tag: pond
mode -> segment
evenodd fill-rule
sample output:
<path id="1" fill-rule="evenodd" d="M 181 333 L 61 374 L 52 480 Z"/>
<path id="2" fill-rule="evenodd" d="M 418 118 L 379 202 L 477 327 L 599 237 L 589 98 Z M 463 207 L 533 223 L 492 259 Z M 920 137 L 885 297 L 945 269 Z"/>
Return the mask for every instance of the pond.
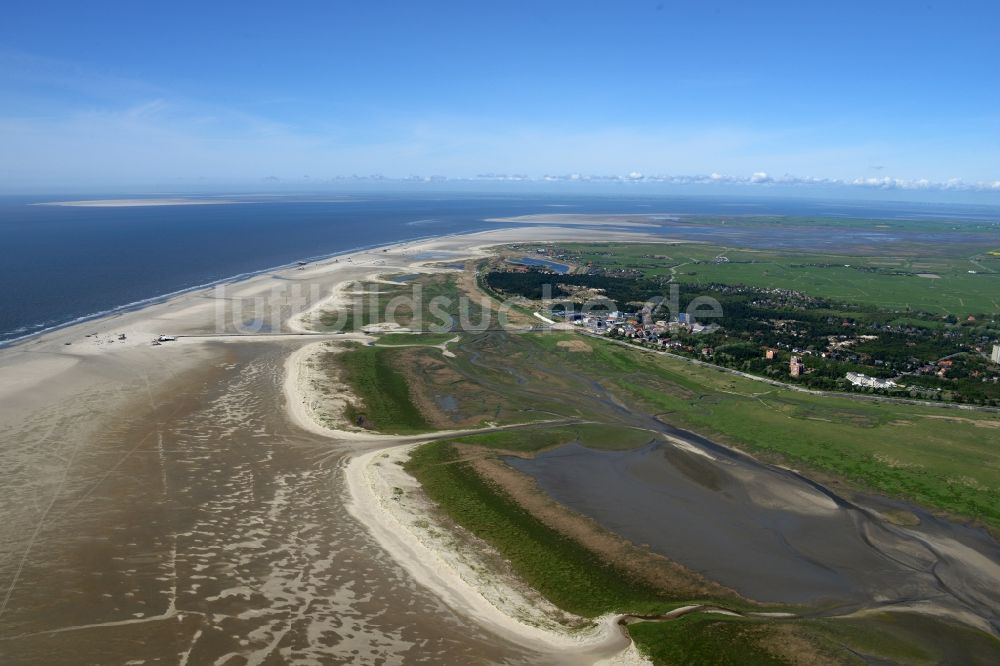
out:
<path id="1" fill-rule="evenodd" d="M 520 259 L 510 260 L 510 263 L 519 265 L 545 267 L 559 274 L 564 274 L 569 272 L 569 265 L 558 263 L 550 260 L 530 257 L 521 257 Z"/>

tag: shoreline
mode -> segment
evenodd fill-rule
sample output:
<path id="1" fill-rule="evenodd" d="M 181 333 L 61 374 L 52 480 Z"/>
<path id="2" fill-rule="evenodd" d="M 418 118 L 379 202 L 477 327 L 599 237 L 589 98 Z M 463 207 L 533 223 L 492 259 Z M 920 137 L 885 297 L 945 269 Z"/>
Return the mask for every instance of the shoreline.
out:
<path id="1" fill-rule="evenodd" d="M 44 342 L 45 338 L 86 326 L 96 326 L 130 315 L 151 314 L 155 308 L 174 305 L 181 300 L 222 285 L 238 288 L 252 287 L 254 281 L 263 277 L 287 277 L 281 274 L 303 268 L 306 273 L 292 276 L 301 279 L 333 277 L 343 269 L 368 268 L 370 272 L 391 273 L 394 266 L 345 262 L 335 266 L 328 265 L 330 260 L 353 259 L 376 252 L 380 255 L 375 261 L 384 261 L 383 254 L 405 251 L 397 268 L 404 270 L 415 268 L 414 264 L 433 263 L 442 259 L 410 259 L 405 254 L 409 252 L 444 252 L 464 256 L 482 255 L 484 248 L 515 242 L 538 242 L 575 240 L 582 233 L 596 241 L 617 242 L 650 241 L 673 242 L 671 238 L 635 231 L 588 229 L 581 230 L 563 226 L 533 226 L 528 228 L 510 227 L 434 236 L 422 236 L 393 242 L 359 246 L 228 276 L 219 279 L 115 306 L 110 309 L 82 315 L 71 320 L 5 340 L 0 340 L 0 355 L 33 342 Z M 325 304 L 314 303 L 285 321 L 292 329 L 309 311 Z M 327 287 L 335 289 L 351 279 L 325 283 Z M 448 242 L 462 239 L 470 241 L 452 246 Z M 302 267 L 297 261 L 309 262 Z"/>
<path id="2" fill-rule="evenodd" d="M 556 227 L 524 229 L 509 228 L 415 239 L 339 252 L 315 260 L 299 271 L 296 264 L 274 267 L 165 295 L 42 331 L 0 345 L 0 377 L 6 381 L 2 394 L 35 393 L 75 375 L 77 367 L 99 368 L 108 363 L 151 369 L 157 365 L 185 360 L 177 368 L 187 367 L 213 345 L 257 341 L 269 344 L 294 344 L 285 358 L 283 380 L 284 412 L 293 425 L 336 444 L 336 453 L 351 456 L 344 469 L 351 496 L 349 510 L 393 560 L 446 605 L 506 641 L 541 654 L 551 663 L 648 664 L 612 615 L 603 616 L 581 631 L 559 630 L 547 615 L 566 616 L 552 605 L 540 612 L 530 589 L 517 590 L 514 579 L 491 583 L 489 590 L 495 600 L 518 599 L 509 614 L 491 602 L 477 586 L 448 567 L 421 569 L 428 548 L 415 534 L 392 528 L 394 517 L 386 512 L 377 492 L 368 493 L 359 482 L 359 464 L 431 439 L 469 433 L 465 430 L 398 436 L 331 428 L 318 421 L 305 401 L 301 364 L 327 341 L 368 339 L 367 334 L 344 334 L 318 341 L 307 326 L 314 313 L 335 304 L 345 285 L 378 273 L 416 271 L 449 258 L 481 257 L 488 247 L 516 241 L 577 238 L 581 230 Z M 219 284 L 231 285 L 235 298 L 264 294 L 274 281 L 288 275 L 322 285 L 323 296 L 281 320 L 283 331 L 247 336 L 208 333 L 214 319 L 216 299 L 211 288 Z M 584 235 L 610 241 L 645 239 L 647 235 L 617 231 L 587 230 Z M 179 336 L 176 341 L 152 348 L 148 340 L 161 332 Z M 461 554 L 455 554 L 470 572 L 477 568 Z M 81 376 L 68 390 L 76 391 L 89 377 Z M 117 341 L 112 331 L 128 333 L 127 341 Z M 45 395 L 33 395 L 29 403 L 47 402 Z M 408 552 L 420 552 L 423 556 L 407 557 Z"/>
<path id="3" fill-rule="evenodd" d="M 298 261 L 306 261 L 308 267 L 317 262 L 321 262 L 373 251 L 390 250 L 411 243 L 447 238 L 453 235 L 419 237 L 387 244 L 379 244 L 360 246 L 327 254 L 312 256 L 286 263 L 236 274 L 215 280 L 119 305 L 105 310 L 83 315 L 71 320 L 36 330 L 17 337 L 0 340 L 0 351 L 25 342 L 29 342 L 34 338 L 69 328 L 74 326 L 100 322 L 103 319 L 134 312 L 140 312 L 146 308 L 166 303 L 172 299 L 223 285 L 235 285 L 269 273 L 298 269 Z M 37 205 L 58 205 L 56 204 L 33 204 Z M 294 326 L 290 319 L 289 324 Z"/>
<path id="4" fill-rule="evenodd" d="M 562 656 L 569 663 L 637 664 L 648 663 L 618 625 L 616 614 L 596 619 L 589 630 L 575 631 L 553 622 L 549 614 L 566 617 L 563 612 L 541 603 L 514 580 L 476 564 L 476 552 L 435 549 L 427 533 L 432 523 L 429 506 L 420 502 L 419 484 L 397 464 L 416 444 L 447 436 L 469 434 L 469 429 L 400 436 L 328 427 L 310 410 L 305 361 L 331 340 L 368 340 L 367 334 L 310 334 L 306 325 L 312 313 L 335 303 L 345 285 L 376 273 L 436 271 L 427 265 L 482 254 L 485 248 L 512 242 L 539 242 L 586 236 L 606 241 L 626 242 L 649 239 L 650 235 L 616 230 L 585 230 L 560 227 L 512 228 L 426 238 L 327 255 L 326 259 L 352 257 L 354 261 L 316 262 L 302 268 L 292 264 L 230 281 L 233 299 L 265 295 L 276 282 L 290 275 L 305 283 L 322 285 L 322 296 L 282 319 L 281 329 L 257 335 L 210 334 L 220 301 L 210 288 L 195 288 L 153 303 L 32 335 L 32 339 L 0 347 L 0 426 L 5 418 L 12 423 L 29 410 L 43 409 L 84 388 L 91 391 L 99 380 L 111 385 L 125 386 L 123 378 L 156 387 L 163 378 L 194 367 L 203 360 L 224 358 L 219 345 L 243 342 L 269 345 L 284 354 L 279 392 L 286 404 L 270 406 L 294 426 L 320 438 L 329 445 L 327 460 L 343 456 L 336 472 L 345 474 L 345 507 L 397 565 L 454 611 L 513 644 L 541 652 L 550 662 Z M 179 334 L 179 340 L 152 348 L 147 337 L 156 332 Z M 120 409 L 128 395 L 107 398 L 104 409 Z M 408 488 L 407 502 L 396 502 L 391 491 L 394 487 Z M 441 534 L 461 533 L 462 529 L 433 523 Z M 111 340 L 109 331 L 127 331 L 128 341 Z M 94 329 L 102 330 L 104 338 L 91 338 Z M 418 520 L 427 520 L 428 529 L 413 525 Z M 101 413 L 93 413 L 94 422 L 100 424 Z"/>
<path id="5" fill-rule="evenodd" d="M 350 497 L 347 507 L 350 514 L 363 524 L 392 558 L 420 583 L 431 590 L 449 606 L 502 636 L 525 647 L 558 653 L 574 664 L 585 658 L 596 664 L 649 663 L 634 650 L 633 644 L 619 625 L 620 615 L 606 615 L 590 620 L 574 617 L 554 607 L 531 590 L 508 575 L 483 567 L 472 547 L 463 550 L 451 548 L 449 531 L 454 529 L 435 520 L 430 513 L 431 503 L 420 495 L 419 483 L 400 467 L 416 444 L 404 444 L 379 449 L 351 457 L 344 470 Z M 552 618 L 590 625 L 575 630 Z"/>

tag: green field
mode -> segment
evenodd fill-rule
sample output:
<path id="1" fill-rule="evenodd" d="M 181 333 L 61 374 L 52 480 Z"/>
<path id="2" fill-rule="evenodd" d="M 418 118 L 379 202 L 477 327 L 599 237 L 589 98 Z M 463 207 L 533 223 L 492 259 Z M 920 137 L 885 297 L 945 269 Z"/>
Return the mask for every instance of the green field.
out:
<path id="1" fill-rule="evenodd" d="M 385 432 L 398 433 L 422 432 L 430 429 L 428 424 L 411 399 L 406 378 L 394 366 L 393 353 L 397 350 L 368 347 L 361 347 L 344 352 L 337 357 L 343 369 L 344 380 L 361 400 L 363 405 L 354 406 L 349 416 L 355 423 L 358 417 L 363 417 L 369 426 Z"/>
<path id="2" fill-rule="evenodd" d="M 988 666 L 996 662 L 997 640 L 985 634 L 956 624 L 944 623 L 923 616 L 882 613 L 863 618 L 778 622 L 726 619 L 704 615 L 690 615 L 668 623 L 641 623 L 630 626 L 630 633 L 639 646 L 658 664 L 711 664 L 739 666 L 750 664 L 853 663 L 894 663 L 927 665 L 950 663 Z"/>
<path id="3" fill-rule="evenodd" d="M 559 244 L 558 248 L 574 255 L 584 265 L 588 263 L 614 269 L 634 269 L 648 276 L 673 276 L 674 282 L 694 284 L 721 283 L 797 290 L 817 297 L 904 312 L 908 310 L 960 315 L 1000 312 L 1000 259 L 985 252 L 968 256 L 861 256 L 780 251 L 760 251 L 690 243 L 668 244 Z M 730 261 L 715 263 L 715 258 L 725 256 Z M 919 277 L 920 273 L 939 277 Z"/>
<path id="4" fill-rule="evenodd" d="M 794 662 L 773 651 L 763 648 L 766 644 L 788 639 L 788 635 L 781 636 L 775 624 L 752 620 L 722 619 L 705 615 L 689 615 L 668 623 L 640 623 L 629 626 L 630 635 L 653 661 L 660 664 L 711 664 L 721 666 L 743 666 L 747 664 L 766 666 L 790 664 Z M 835 655 L 837 651 L 818 642 L 810 645 L 814 653 L 822 654 L 828 651 L 834 653 L 828 656 L 831 660 L 845 661 L 846 654 Z"/>

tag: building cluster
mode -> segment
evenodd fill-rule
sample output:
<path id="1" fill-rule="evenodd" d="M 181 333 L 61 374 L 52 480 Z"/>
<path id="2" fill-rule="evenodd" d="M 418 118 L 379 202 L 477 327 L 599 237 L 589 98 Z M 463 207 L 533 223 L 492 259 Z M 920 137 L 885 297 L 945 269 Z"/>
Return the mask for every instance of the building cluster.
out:
<path id="1" fill-rule="evenodd" d="M 720 329 L 717 324 L 702 324 L 693 320 L 685 313 L 681 313 L 669 320 L 660 320 L 643 323 L 641 315 L 634 313 L 613 312 L 586 315 L 580 314 L 571 314 L 567 317 L 575 325 L 583 327 L 595 333 L 617 335 L 638 341 L 654 343 L 664 347 L 685 347 L 683 343 L 673 338 L 678 335 L 710 333 Z"/>
<path id="2" fill-rule="evenodd" d="M 884 389 L 900 388 L 900 385 L 893 380 L 871 377 L 861 373 L 851 372 L 846 374 L 847 380 L 854 386 L 867 388 Z"/>
<path id="3" fill-rule="evenodd" d="M 935 375 L 940 378 L 945 378 L 953 367 L 955 363 L 953 359 L 944 359 L 923 364 L 906 373 L 918 376 L 921 375 Z"/>

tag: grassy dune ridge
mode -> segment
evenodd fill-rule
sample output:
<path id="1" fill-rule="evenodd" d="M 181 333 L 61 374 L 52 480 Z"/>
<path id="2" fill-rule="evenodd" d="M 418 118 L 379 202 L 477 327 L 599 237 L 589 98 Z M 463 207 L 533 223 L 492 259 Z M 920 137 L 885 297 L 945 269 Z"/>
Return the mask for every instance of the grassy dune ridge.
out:
<path id="1" fill-rule="evenodd" d="M 437 442 L 419 447 L 412 456 L 406 469 L 417 478 L 428 495 L 454 520 L 495 547 L 528 583 L 561 608 L 585 617 L 593 617 L 611 611 L 664 612 L 682 602 L 630 579 L 614 566 L 602 561 L 581 545 L 545 526 L 497 488 L 477 475 L 467 463 L 461 462 L 460 450 L 448 442 Z"/>

